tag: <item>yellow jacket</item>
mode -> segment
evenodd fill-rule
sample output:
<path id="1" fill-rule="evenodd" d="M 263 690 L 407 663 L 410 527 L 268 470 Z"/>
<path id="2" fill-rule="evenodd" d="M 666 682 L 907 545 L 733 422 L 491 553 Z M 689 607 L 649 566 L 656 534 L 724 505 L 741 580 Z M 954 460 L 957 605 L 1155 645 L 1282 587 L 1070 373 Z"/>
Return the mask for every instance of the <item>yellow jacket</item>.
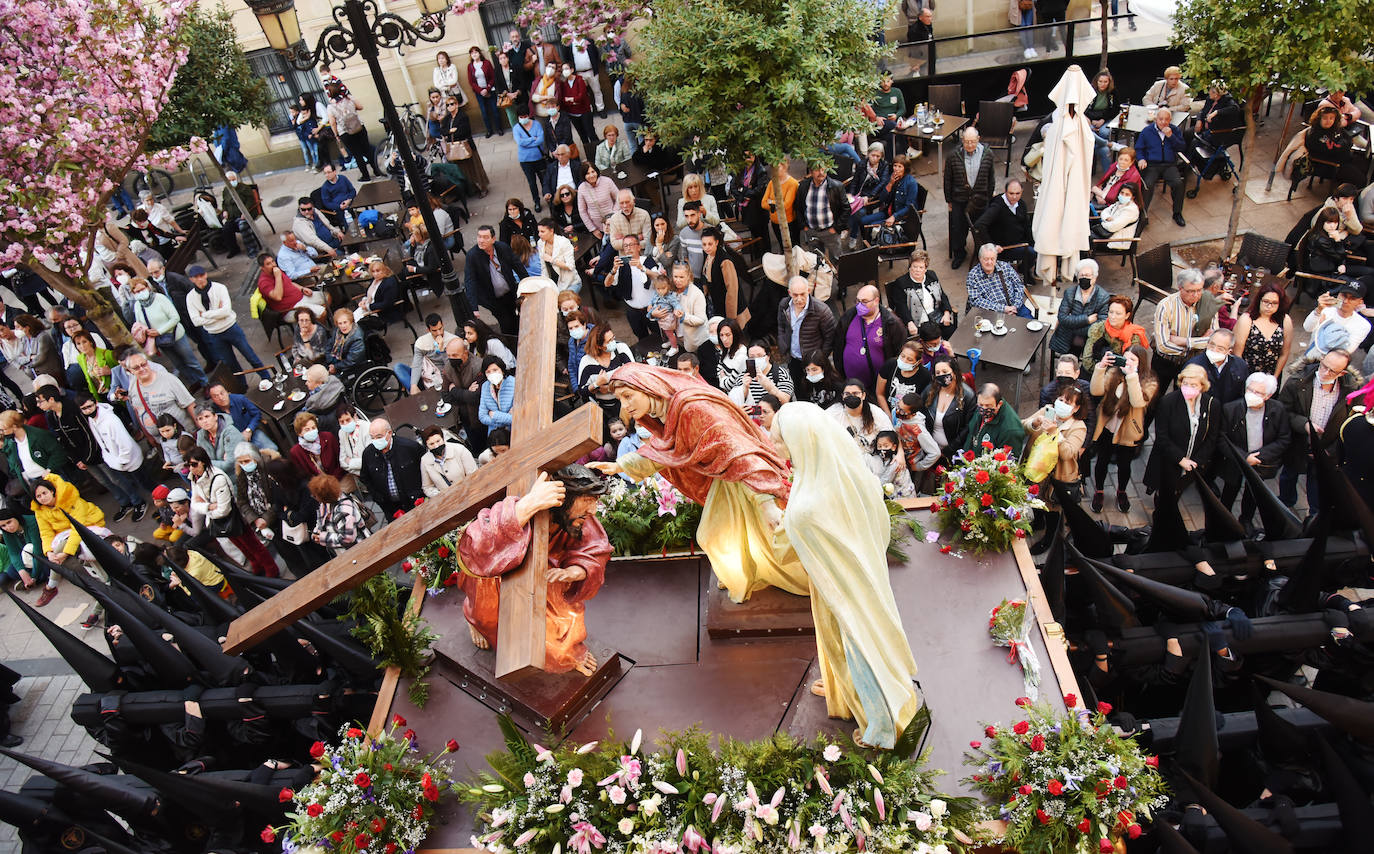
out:
<path id="1" fill-rule="evenodd" d="M 105 527 L 105 518 L 103 512 L 98 506 L 81 497 L 76 487 L 55 474 L 50 474 L 45 479 L 54 485 L 56 492 L 55 506 L 50 507 L 41 505 L 35 500 L 30 503 L 38 524 L 44 552 L 51 553 L 53 540 L 57 534 L 70 529 L 70 524 L 64 510 L 86 527 Z M 69 555 L 76 555 L 81 544 L 78 536 L 68 536 L 62 551 Z"/>

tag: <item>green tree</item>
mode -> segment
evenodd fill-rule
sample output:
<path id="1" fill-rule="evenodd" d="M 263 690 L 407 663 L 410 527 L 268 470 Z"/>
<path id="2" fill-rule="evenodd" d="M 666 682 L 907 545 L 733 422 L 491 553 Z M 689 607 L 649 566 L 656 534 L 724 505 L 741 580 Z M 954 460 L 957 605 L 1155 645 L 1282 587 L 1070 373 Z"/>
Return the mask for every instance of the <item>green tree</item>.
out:
<path id="1" fill-rule="evenodd" d="M 1215 79 L 1224 82 L 1244 108 L 1247 132 L 1244 144 L 1247 162 L 1253 162 L 1256 133 L 1254 111 L 1266 87 L 1290 87 L 1290 97 L 1299 98 L 1318 87 L 1362 90 L 1374 80 L 1374 65 L 1367 59 L 1374 51 L 1374 0 L 1324 0 L 1319 4 L 1306 0 L 1182 0 L 1175 13 L 1174 45 L 1185 48 L 1184 74 L 1200 89 Z M 1238 227 L 1247 181 L 1246 171 L 1242 170 L 1235 191 L 1224 251 L 1230 255 Z"/>
<path id="2" fill-rule="evenodd" d="M 692 150 L 717 153 L 718 163 L 733 170 L 742 166 L 746 150 L 772 166 L 791 156 L 813 161 L 823 158 L 821 146 L 830 144 L 838 132 L 865 128 L 859 106 L 873 95 L 879 80 L 877 64 L 886 51 L 871 38 L 889 17 L 891 3 L 865 0 L 737 0 L 728 4 L 684 0 L 656 0 L 653 17 L 639 33 L 640 52 L 632 66 L 636 84 L 645 101 L 649 124 L 666 140 L 675 140 Z M 790 273 L 794 273 L 785 211 L 778 205 L 783 247 Z M 781 171 L 773 169 L 774 198 L 781 201 Z"/>
<path id="3" fill-rule="evenodd" d="M 149 134 L 149 148 L 168 148 L 183 145 L 194 138 L 210 139 L 217 128 L 267 124 L 269 118 L 267 86 L 252 71 L 238 43 L 230 12 L 221 5 L 207 11 L 195 6 L 187 15 L 182 33 L 190 52 L 170 93 L 169 100 Z M 206 152 L 223 181 L 223 167 L 211 150 Z M 254 217 L 239 204 L 246 221 L 252 224 Z M 236 194 L 230 194 L 235 202 L 240 202 Z"/>

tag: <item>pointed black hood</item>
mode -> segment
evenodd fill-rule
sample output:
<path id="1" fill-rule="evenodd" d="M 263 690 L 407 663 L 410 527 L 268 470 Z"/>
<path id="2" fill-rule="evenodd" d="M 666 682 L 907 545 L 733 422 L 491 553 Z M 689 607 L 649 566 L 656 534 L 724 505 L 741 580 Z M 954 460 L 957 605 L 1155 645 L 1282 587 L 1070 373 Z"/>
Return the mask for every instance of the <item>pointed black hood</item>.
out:
<path id="1" fill-rule="evenodd" d="M 1302 537 L 1303 524 L 1293 511 L 1281 502 L 1275 492 L 1268 486 L 1255 468 L 1245 462 L 1245 454 L 1228 438 L 1223 436 L 1218 444 L 1242 474 L 1245 486 L 1256 506 L 1268 540 L 1292 539 Z"/>
<path id="2" fill-rule="evenodd" d="M 169 799 L 193 810 L 203 810 L 207 804 L 218 813 L 241 810 L 281 818 L 291 803 L 280 802 L 280 787 L 228 779 L 207 773 L 197 774 L 177 774 L 160 771 L 127 758 L 109 756 L 110 760 L 126 772 L 144 780 Z M 209 815 L 202 814 L 202 818 L 209 820 Z"/>
<path id="3" fill-rule="evenodd" d="M 63 512 L 86 548 L 90 552 L 97 562 L 112 578 L 117 579 L 135 588 L 139 586 L 140 580 L 132 565 L 130 558 L 116 549 L 106 541 L 104 537 L 85 526 L 64 510 Z"/>
<path id="4" fill-rule="evenodd" d="M 1268 692 L 1257 683 L 1252 683 L 1251 693 L 1257 727 L 1257 742 L 1265 759 L 1270 762 L 1283 765 L 1309 765 L 1309 757 L 1304 746 L 1304 738 L 1302 730 L 1278 714 L 1268 703 Z"/>
<path id="5" fill-rule="evenodd" d="M 1089 586 L 1092 601 L 1096 606 L 1099 619 L 1105 628 L 1120 629 L 1135 627 L 1140 625 L 1134 606 L 1130 599 L 1103 576 L 1096 562 L 1086 558 L 1071 542 L 1065 544 L 1067 561 L 1078 569 L 1079 575 Z"/>
<path id="6" fill-rule="evenodd" d="M 175 638 L 178 647 L 199 665 L 211 678 L 215 685 L 223 687 L 235 685 L 242 680 L 247 663 L 242 657 L 226 655 L 218 643 L 172 615 L 164 613 L 161 617 L 163 628 Z"/>
<path id="7" fill-rule="evenodd" d="M 1309 613 L 1319 610 L 1319 602 L 1326 583 L 1326 553 L 1330 528 L 1329 520 L 1332 514 L 1328 511 L 1320 511 L 1315 518 L 1312 533 L 1312 540 L 1302 559 L 1288 574 L 1287 581 L 1276 597 L 1276 604 L 1285 611 L 1292 613 Z"/>
<path id="8" fill-rule="evenodd" d="M 1323 511 L 1330 510 L 1335 514 L 1331 516 L 1333 528 L 1355 527 L 1362 531 L 1366 543 L 1374 543 L 1374 513 L 1329 452 L 1318 440 L 1311 443 L 1315 468 L 1320 479 L 1319 490 Z"/>
<path id="9" fill-rule="evenodd" d="M 1194 846 L 1180 834 L 1178 830 L 1161 817 L 1158 817 L 1152 826 L 1152 834 L 1156 840 L 1160 854 L 1200 854 Z"/>
<path id="10" fill-rule="evenodd" d="M 1131 591 L 1157 605 L 1179 620 L 1205 620 L 1211 615 L 1211 601 L 1209 597 L 1196 591 L 1187 590 L 1134 573 L 1128 572 L 1110 564 L 1096 563 L 1097 567 L 1107 579 L 1120 590 Z"/>
<path id="11" fill-rule="evenodd" d="M 1064 532 L 1062 523 L 1046 534 L 1053 538 L 1040 573 L 1041 585 L 1055 621 L 1063 624 L 1066 618 L 1065 589 L 1065 557 Z"/>
<path id="12" fill-rule="evenodd" d="M 1256 678 L 1266 685 L 1285 694 L 1354 738 L 1366 744 L 1374 745 L 1374 703 L 1358 700 L 1354 698 L 1274 680 L 1257 674 Z"/>
<path id="13" fill-rule="evenodd" d="M 1340 847 L 1333 850 L 1331 854 L 1364 854 L 1369 851 L 1371 839 L 1374 835 L 1374 808 L 1360 783 L 1355 778 L 1348 767 L 1330 743 L 1325 733 L 1316 730 L 1311 736 L 1322 762 L 1322 773 L 1326 791 L 1334 797 L 1338 807 L 1341 824 Z"/>
<path id="14" fill-rule="evenodd" d="M 231 622 L 243 613 L 242 609 L 237 608 L 221 597 L 185 570 L 169 563 L 169 567 L 179 580 L 179 586 L 187 592 L 205 616 L 208 622 L 216 625 Z"/>
<path id="15" fill-rule="evenodd" d="M 260 591 L 270 591 L 265 594 L 269 596 L 288 588 L 292 582 L 286 579 L 276 578 L 255 575 L 236 565 L 206 550 L 196 547 L 194 550 L 212 564 L 228 579 L 233 587 L 237 591 L 241 583 L 249 585 Z"/>
<path id="16" fill-rule="evenodd" d="M 320 653 L 356 677 L 366 680 L 372 680 L 378 676 L 381 665 L 360 644 L 352 643 L 329 634 L 305 620 L 293 624 L 293 628 L 313 644 Z"/>
<path id="17" fill-rule="evenodd" d="M 116 663 L 55 624 L 11 592 L 5 592 L 46 638 L 93 692 L 103 693 L 119 689 L 122 681 L 121 670 Z"/>
<path id="18" fill-rule="evenodd" d="M 1228 507 L 1224 506 L 1218 497 L 1202 477 L 1194 477 L 1193 483 L 1202 501 L 1205 517 L 1205 537 L 1208 542 L 1234 542 L 1246 539 L 1244 528 L 1236 518 Z"/>
<path id="19" fill-rule="evenodd" d="M 156 814 L 159 805 L 156 797 L 149 791 L 128 785 L 128 779 L 115 775 L 102 775 L 83 769 L 0 747 L 0 753 L 39 772 L 96 805 L 131 820 L 145 819 Z"/>
<path id="20" fill-rule="evenodd" d="M 1144 552 L 1153 552 L 1177 551 L 1194 545 L 1182 517 L 1178 503 L 1173 501 L 1157 500 L 1152 517 L 1151 531 Z"/>
<path id="21" fill-rule="evenodd" d="M 1199 651 L 1180 715 L 1178 729 L 1175 739 L 1175 761 L 1178 766 L 1210 787 L 1216 785 L 1219 766 L 1219 743 L 1213 689 L 1210 652 L 1205 647 Z"/>
<path id="22" fill-rule="evenodd" d="M 1059 504 L 1072 539 L 1079 552 L 1090 557 L 1101 559 L 1109 558 L 1114 550 L 1111 538 L 1107 531 L 1081 507 L 1080 503 L 1069 496 L 1066 490 L 1055 484 L 1054 489 L 1056 500 Z"/>
<path id="23" fill-rule="evenodd" d="M 104 847 L 106 854 L 141 854 L 132 848 L 104 836 L 89 829 L 57 807 L 44 801 L 23 795 L 0 790 L 0 820 L 17 827 L 22 831 L 42 826 L 54 827 L 62 831 L 68 828 L 75 828 Z M 84 844 L 80 850 L 90 850 Z"/>
<path id="24" fill-rule="evenodd" d="M 1267 828 L 1221 798 L 1205 785 L 1184 771 L 1183 776 L 1192 786 L 1197 800 L 1220 826 L 1235 851 L 1247 854 L 1293 854 L 1294 850 L 1290 842 Z"/>

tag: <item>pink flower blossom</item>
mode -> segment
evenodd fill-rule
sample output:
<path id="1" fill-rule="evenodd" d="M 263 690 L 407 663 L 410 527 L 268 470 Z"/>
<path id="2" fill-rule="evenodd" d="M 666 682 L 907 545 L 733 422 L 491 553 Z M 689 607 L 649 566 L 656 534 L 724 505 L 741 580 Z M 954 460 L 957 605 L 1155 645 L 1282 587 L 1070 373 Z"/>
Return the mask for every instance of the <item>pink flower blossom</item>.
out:
<path id="1" fill-rule="evenodd" d="M 573 825 L 574 835 L 569 839 L 568 846 L 569 851 L 575 851 L 579 854 L 590 854 L 590 850 L 594 847 L 599 849 L 605 845 L 607 839 L 592 825 L 584 820 Z"/>

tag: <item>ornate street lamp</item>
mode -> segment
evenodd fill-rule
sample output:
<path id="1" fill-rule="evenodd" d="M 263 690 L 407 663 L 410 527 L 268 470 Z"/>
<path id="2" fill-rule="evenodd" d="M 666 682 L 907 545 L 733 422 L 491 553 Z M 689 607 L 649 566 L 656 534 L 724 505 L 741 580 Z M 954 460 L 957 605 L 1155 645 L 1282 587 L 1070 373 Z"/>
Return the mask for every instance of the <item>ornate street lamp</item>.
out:
<path id="1" fill-rule="evenodd" d="M 270 46 L 281 53 L 293 67 L 303 71 L 312 69 L 322 62 L 341 62 L 360 55 L 369 68 L 410 187 L 418 196 L 428 184 L 421 172 L 398 114 L 378 59 L 380 48 L 397 49 L 412 47 L 421 42 L 436 43 L 445 36 L 445 18 L 451 0 L 417 0 L 422 18 L 414 24 L 391 12 L 382 12 L 374 0 L 347 0 L 332 8 L 333 22 L 322 31 L 314 48 L 309 48 L 302 35 L 293 0 L 244 0 L 257 18 Z M 420 198 L 421 215 L 432 241 L 436 241 L 441 279 L 459 325 L 473 316 L 430 206 Z"/>

